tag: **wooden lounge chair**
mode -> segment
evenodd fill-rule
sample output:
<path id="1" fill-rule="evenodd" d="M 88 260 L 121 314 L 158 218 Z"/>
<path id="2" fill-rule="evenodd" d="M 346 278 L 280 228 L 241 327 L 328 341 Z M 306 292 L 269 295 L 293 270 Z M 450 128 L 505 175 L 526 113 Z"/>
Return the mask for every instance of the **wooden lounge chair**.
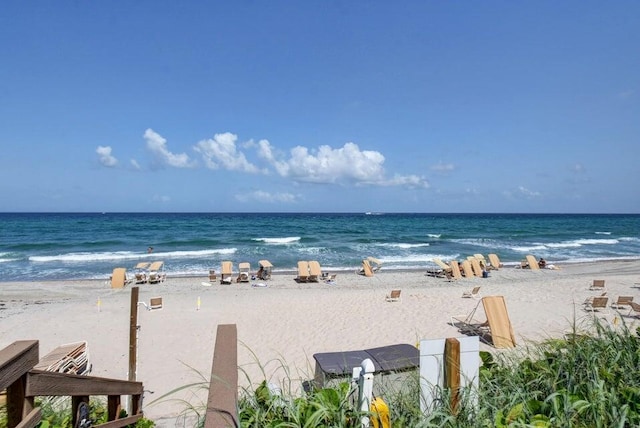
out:
<path id="1" fill-rule="evenodd" d="M 298 271 L 296 279 L 297 282 L 307 282 L 309 278 L 309 266 L 308 261 L 298 261 L 297 266 L 297 271 Z"/>
<path id="2" fill-rule="evenodd" d="M 444 278 L 453 279 L 452 269 L 449 265 L 445 264 L 442 260 L 438 258 L 434 258 L 432 261 L 439 267 L 437 268 L 433 268 L 427 269 L 427 275 L 430 276 L 440 277 Z"/>
<path id="3" fill-rule="evenodd" d="M 166 278 L 166 274 L 164 272 L 164 261 L 157 261 L 150 264 L 149 268 L 148 281 L 150 284 L 163 282 Z"/>
<path id="4" fill-rule="evenodd" d="M 378 272 L 381 268 L 383 263 L 382 261 L 374 257 L 369 256 L 367 259 L 368 260 L 371 267 L 373 273 L 374 273 Z"/>
<path id="5" fill-rule="evenodd" d="M 640 304 L 632 301 L 630 303 L 629 301 L 630 312 L 629 310 L 628 316 L 638 318 L 640 318 Z"/>
<path id="6" fill-rule="evenodd" d="M 209 282 L 213 283 L 213 282 L 217 281 L 217 277 L 215 269 L 210 269 L 209 272 Z"/>
<path id="7" fill-rule="evenodd" d="M 480 298 L 480 286 L 477 286 L 472 289 L 473 290 L 463 292 L 462 297 L 465 298 Z"/>
<path id="8" fill-rule="evenodd" d="M 461 264 L 464 274 L 465 278 L 471 278 L 475 277 L 475 275 L 473 271 L 473 269 L 469 260 L 464 260 Z"/>
<path id="9" fill-rule="evenodd" d="M 589 290 L 605 290 L 605 280 L 599 279 L 597 280 L 593 280 L 592 284 L 590 285 Z"/>
<path id="10" fill-rule="evenodd" d="M 390 294 L 388 294 L 385 298 L 386 301 L 389 302 L 396 302 L 400 301 L 401 294 L 401 290 L 399 289 L 393 289 L 395 290 L 391 290 Z"/>
<path id="11" fill-rule="evenodd" d="M 595 297 L 603 297 L 607 295 L 607 292 L 603 292 L 600 296 L 593 296 L 587 297 L 583 303 L 583 305 L 591 305 Z"/>
<path id="12" fill-rule="evenodd" d="M 462 275 L 460 270 L 460 266 L 456 260 L 452 260 L 449 265 L 451 268 L 451 272 L 452 278 L 456 280 L 461 279 L 462 279 Z"/>
<path id="13" fill-rule="evenodd" d="M 594 297 L 592 301 L 584 306 L 584 309 L 593 313 L 596 312 L 601 312 L 608 313 L 608 309 L 607 305 L 608 301 L 608 297 L 604 296 L 597 296 L 599 297 Z"/>
<path id="14" fill-rule="evenodd" d="M 459 331 L 464 334 L 471 335 L 478 335 L 481 339 L 497 348 L 511 348 L 516 346 L 515 337 L 503 296 L 488 296 L 481 299 L 469 315 L 465 316 L 455 316 L 451 317 L 452 324 L 458 327 Z M 475 319 L 475 315 L 480 303 L 482 303 L 487 320 L 484 322 L 480 322 Z"/>
<path id="15" fill-rule="evenodd" d="M 248 262 L 242 262 L 238 264 L 239 272 L 238 279 L 237 277 L 237 282 L 249 282 L 250 280 L 250 270 L 251 272 L 250 263 Z"/>
<path id="16" fill-rule="evenodd" d="M 488 254 L 489 262 L 490 262 L 489 267 L 491 269 L 497 270 L 503 266 L 499 258 L 495 253 L 490 253 L 492 254 Z"/>
<path id="17" fill-rule="evenodd" d="M 221 266 L 221 272 L 220 283 L 223 284 L 231 284 L 233 281 L 232 277 L 233 273 L 233 265 L 231 261 L 222 261 Z"/>
<path id="18" fill-rule="evenodd" d="M 89 355 L 87 341 L 82 341 L 58 346 L 53 350 L 42 357 L 34 367 L 34 369 L 71 374 L 86 375 L 90 373 L 92 367 L 89 361 Z"/>
<path id="19" fill-rule="evenodd" d="M 611 307 L 615 309 L 625 309 L 629 307 L 631 302 L 633 301 L 633 296 L 619 296 L 617 300 L 611 304 Z"/>
<path id="20" fill-rule="evenodd" d="M 470 259 L 469 260 L 470 264 L 471 264 L 474 275 L 478 277 L 483 277 L 483 270 L 478 259 L 474 257 Z"/>

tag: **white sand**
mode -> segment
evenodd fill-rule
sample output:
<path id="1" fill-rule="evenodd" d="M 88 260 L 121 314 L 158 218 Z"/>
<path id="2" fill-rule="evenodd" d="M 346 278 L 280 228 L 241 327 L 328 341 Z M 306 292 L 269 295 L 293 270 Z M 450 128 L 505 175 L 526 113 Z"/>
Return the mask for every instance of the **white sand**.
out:
<path id="1" fill-rule="evenodd" d="M 265 288 L 251 287 L 251 283 L 203 286 L 204 278 L 172 278 L 170 273 L 165 283 L 139 285 L 140 301 L 148 302 L 151 297 L 162 296 L 164 304 L 163 310 L 149 311 L 139 305 L 138 364 L 137 378 L 151 394 L 145 394 L 145 416 L 155 420 L 176 417 L 186 406 L 173 402 L 149 405 L 157 397 L 181 386 L 210 378 L 217 324 L 236 324 L 240 343 L 238 357 L 240 367 L 256 385 L 264 379 L 263 369 L 270 381 L 278 383 L 283 379 L 292 379 L 296 388 L 302 380 L 313 378 L 314 353 L 363 349 L 399 343 L 417 344 L 421 339 L 455 337 L 461 335 L 449 323 L 451 315 L 470 313 L 479 300 L 461 298 L 462 292 L 480 284 L 482 295 L 504 295 L 519 346 L 525 345 L 527 341 L 559 336 L 571 328 L 572 322 L 590 318 L 580 305 L 587 297 L 600 294 L 588 289 L 594 279 L 605 279 L 610 302 L 620 295 L 631 295 L 640 300 L 640 261 L 561 265 L 559 270 L 530 271 L 508 267 L 491 273 L 489 278 L 472 278 L 451 282 L 425 275 L 425 271 L 399 272 L 381 270 L 373 279 L 350 272 L 339 272 L 335 285 L 320 283 L 297 284 L 292 274 L 276 274 Z M 87 340 L 94 376 L 127 379 L 131 286 L 113 291 L 105 281 L 0 283 L 0 349 L 17 340 L 38 339 L 41 357 L 60 344 Z M 206 391 L 200 388 L 176 395 L 197 405 L 206 401 Z M 402 289 L 401 302 L 387 303 L 384 297 L 393 289 Z M 606 318 L 611 322 L 617 312 L 612 310 Z M 241 385 L 247 385 L 246 377 L 240 372 Z M 627 322 L 638 322 L 632 318 L 623 317 Z M 495 350 L 484 343 L 482 349 Z"/>

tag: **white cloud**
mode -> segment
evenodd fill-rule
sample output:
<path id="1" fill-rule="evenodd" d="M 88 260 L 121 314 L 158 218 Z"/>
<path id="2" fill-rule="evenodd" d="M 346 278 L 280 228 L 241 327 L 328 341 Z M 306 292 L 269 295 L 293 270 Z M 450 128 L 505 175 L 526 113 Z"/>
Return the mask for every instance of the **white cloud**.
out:
<path id="1" fill-rule="evenodd" d="M 433 171 L 443 173 L 449 172 L 454 170 L 455 168 L 453 164 L 449 163 L 446 164 L 440 161 L 436 164 L 431 166 L 430 169 Z"/>
<path id="2" fill-rule="evenodd" d="M 211 169 L 222 169 L 252 173 L 260 173 L 260 169 L 248 161 L 243 153 L 237 150 L 236 146 L 237 136 L 228 132 L 221 134 L 215 134 L 213 139 L 203 140 L 197 143 L 194 150 L 202 155 L 206 166 Z"/>
<path id="3" fill-rule="evenodd" d="M 184 153 L 180 154 L 175 154 L 170 152 L 167 147 L 167 140 L 151 129 L 147 129 L 144 134 L 144 137 L 146 141 L 147 148 L 159 158 L 164 163 L 171 166 L 179 168 L 190 168 L 196 165 L 190 160 L 188 155 Z"/>
<path id="4" fill-rule="evenodd" d="M 113 167 L 117 165 L 118 161 L 111 153 L 113 149 L 109 146 L 97 146 L 96 152 L 99 156 L 99 160 L 101 164 L 107 167 Z"/>
<path id="5" fill-rule="evenodd" d="M 130 161 L 130 165 L 136 170 L 141 170 L 141 168 L 139 164 L 135 159 L 131 159 Z"/>
<path id="6" fill-rule="evenodd" d="M 576 163 L 572 168 L 572 171 L 576 173 L 582 173 L 586 172 L 585 166 L 580 163 Z"/>
<path id="7" fill-rule="evenodd" d="M 294 203 L 298 200 L 297 196 L 290 193 L 273 193 L 262 191 L 256 191 L 249 193 L 238 194 L 234 197 L 239 201 L 244 202 L 248 202 L 255 201 L 263 203 Z"/>

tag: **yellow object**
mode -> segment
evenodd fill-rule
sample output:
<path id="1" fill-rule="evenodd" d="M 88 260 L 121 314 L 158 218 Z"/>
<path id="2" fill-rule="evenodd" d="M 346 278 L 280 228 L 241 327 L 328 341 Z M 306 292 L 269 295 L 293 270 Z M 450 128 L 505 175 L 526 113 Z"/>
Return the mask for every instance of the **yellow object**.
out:
<path id="1" fill-rule="evenodd" d="M 379 397 L 374 397 L 371 404 L 371 411 L 372 415 L 370 419 L 372 424 L 372 428 L 391 428 L 390 414 L 388 405 Z"/>
<path id="2" fill-rule="evenodd" d="M 201 305 L 201 300 L 199 296 L 198 295 L 197 302 L 197 310 L 199 310 Z"/>

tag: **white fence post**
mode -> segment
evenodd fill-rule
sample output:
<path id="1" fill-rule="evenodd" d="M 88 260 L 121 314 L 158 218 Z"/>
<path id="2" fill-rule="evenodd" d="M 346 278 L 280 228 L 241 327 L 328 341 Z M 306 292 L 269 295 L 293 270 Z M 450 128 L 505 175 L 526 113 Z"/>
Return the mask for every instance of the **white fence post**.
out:
<path id="1" fill-rule="evenodd" d="M 445 339 L 420 340 L 420 388 L 421 392 L 420 403 L 422 413 L 428 413 L 439 398 L 436 394 L 444 387 L 444 361 Z M 479 336 L 466 336 L 457 338 L 460 344 L 460 388 L 469 391 L 472 404 L 477 404 L 477 393 L 480 362 L 479 351 Z"/>
<path id="2" fill-rule="evenodd" d="M 362 361 L 360 375 L 358 383 L 359 389 L 359 409 L 364 412 L 369 412 L 373 393 L 373 383 L 375 367 L 372 361 L 368 358 Z M 369 416 L 363 416 L 361 420 L 362 426 L 365 428 L 370 426 Z"/>

